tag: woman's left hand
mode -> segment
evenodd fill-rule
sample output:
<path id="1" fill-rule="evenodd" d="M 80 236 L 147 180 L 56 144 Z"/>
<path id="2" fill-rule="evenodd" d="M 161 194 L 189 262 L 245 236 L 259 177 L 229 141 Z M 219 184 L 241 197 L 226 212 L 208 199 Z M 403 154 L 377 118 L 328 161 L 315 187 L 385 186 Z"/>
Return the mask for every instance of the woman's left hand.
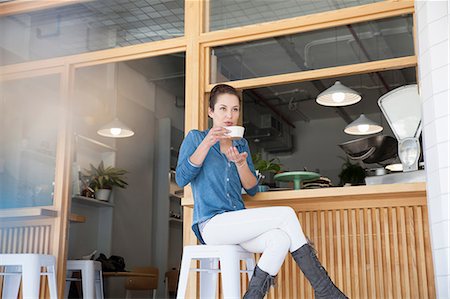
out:
<path id="1" fill-rule="evenodd" d="M 246 159 L 248 155 L 247 152 L 239 153 L 239 152 L 236 147 L 230 147 L 225 153 L 229 161 L 231 161 L 235 163 L 237 167 L 242 167 L 247 163 Z"/>

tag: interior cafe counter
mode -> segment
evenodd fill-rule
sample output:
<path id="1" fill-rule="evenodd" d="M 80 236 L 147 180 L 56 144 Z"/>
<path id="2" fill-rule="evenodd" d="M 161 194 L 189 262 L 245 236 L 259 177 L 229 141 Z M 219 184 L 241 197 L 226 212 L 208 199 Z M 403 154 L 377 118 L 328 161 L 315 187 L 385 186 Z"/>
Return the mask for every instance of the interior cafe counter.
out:
<path id="1" fill-rule="evenodd" d="M 247 208 L 254 208 L 272 206 L 290 206 L 295 210 L 305 233 L 313 243 L 318 252 L 318 257 L 338 287 L 351 298 L 436 298 L 429 230 L 426 190 L 426 183 L 412 183 L 343 187 L 265 192 L 257 193 L 253 198 L 247 195 L 243 196 Z M 276 287 L 271 289 L 268 298 L 313 298 L 313 290 L 289 254 L 278 274 Z M 198 244 L 191 229 L 193 210 L 193 200 L 189 195 L 182 199 L 184 209 L 184 245 Z M 188 298 L 196 298 L 196 275 L 191 272 Z M 243 293 L 249 280 L 242 274 Z"/>

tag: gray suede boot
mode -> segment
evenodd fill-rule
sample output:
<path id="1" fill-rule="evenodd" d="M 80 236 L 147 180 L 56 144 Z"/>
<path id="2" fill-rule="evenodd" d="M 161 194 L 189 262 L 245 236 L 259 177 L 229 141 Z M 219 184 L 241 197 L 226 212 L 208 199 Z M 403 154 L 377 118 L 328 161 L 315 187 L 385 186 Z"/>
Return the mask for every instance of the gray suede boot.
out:
<path id="1" fill-rule="evenodd" d="M 314 290 L 316 299 L 343 299 L 348 297 L 339 290 L 334 284 L 324 268 L 321 264 L 316 255 L 314 248 L 309 245 L 310 244 L 306 244 L 301 247 L 295 251 L 291 253 L 295 261 L 311 284 Z"/>
<path id="2" fill-rule="evenodd" d="M 246 299 L 263 299 L 269 289 L 274 283 L 275 277 L 262 270 L 257 266 L 256 266 L 252 277 L 249 283 L 248 289 L 243 298 Z"/>

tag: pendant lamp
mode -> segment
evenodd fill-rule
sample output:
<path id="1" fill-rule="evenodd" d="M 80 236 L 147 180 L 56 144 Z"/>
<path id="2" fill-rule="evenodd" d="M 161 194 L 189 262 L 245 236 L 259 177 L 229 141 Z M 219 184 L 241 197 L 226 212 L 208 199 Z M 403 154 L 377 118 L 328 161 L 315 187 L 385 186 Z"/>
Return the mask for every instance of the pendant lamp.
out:
<path id="1" fill-rule="evenodd" d="M 102 127 L 97 131 L 98 134 L 105 137 L 119 138 L 123 138 L 133 136 L 134 132 L 127 126 L 116 117 L 114 120 L 108 123 Z"/>
<path id="2" fill-rule="evenodd" d="M 129 137 L 134 135 L 134 131 L 123 123 L 124 122 L 120 121 L 116 115 L 117 114 L 118 88 L 118 65 L 114 70 L 115 91 L 114 102 L 114 110 L 113 114 L 115 118 L 100 128 L 97 132 L 100 136 L 115 138 L 122 138 Z"/>
<path id="3" fill-rule="evenodd" d="M 345 127 L 344 132 L 351 135 L 365 135 L 374 134 L 382 131 L 383 127 L 379 125 L 375 122 L 366 117 L 364 114 L 361 114 L 358 119 L 357 119 Z"/>
<path id="4" fill-rule="evenodd" d="M 330 87 L 318 95 L 316 102 L 321 105 L 328 106 L 345 106 L 357 103 L 361 100 L 361 95 L 357 92 L 343 85 L 340 81 L 336 81 L 334 85 Z"/>

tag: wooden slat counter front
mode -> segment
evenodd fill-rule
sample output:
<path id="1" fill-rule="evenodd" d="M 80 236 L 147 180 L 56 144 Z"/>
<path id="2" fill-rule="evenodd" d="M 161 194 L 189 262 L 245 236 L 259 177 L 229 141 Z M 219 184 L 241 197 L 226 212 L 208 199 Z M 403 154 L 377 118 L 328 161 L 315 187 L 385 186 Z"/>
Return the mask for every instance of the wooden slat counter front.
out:
<path id="1" fill-rule="evenodd" d="M 296 211 L 305 233 L 315 245 L 319 258 L 336 284 L 351 298 L 436 298 L 429 232 L 427 204 L 425 183 L 400 184 L 328 188 L 309 190 L 297 190 L 259 193 L 255 197 L 244 196 L 247 208 L 253 208 L 271 206 L 290 206 Z M 278 275 L 277 288 L 272 288 L 268 298 L 313 298 L 313 290 L 289 255 L 288 255 Z M 191 230 L 193 198 L 185 198 L 181 201 L 184 208 L 184 245 L 196 244 L 196 240 Z M 196 298 L 195 281 L 190 286 L 187 298 Z M 195 277 L 191 275 L 189 280 L 194 281 Z M 243 287 L 247 283 L 243 277 Z"/>

